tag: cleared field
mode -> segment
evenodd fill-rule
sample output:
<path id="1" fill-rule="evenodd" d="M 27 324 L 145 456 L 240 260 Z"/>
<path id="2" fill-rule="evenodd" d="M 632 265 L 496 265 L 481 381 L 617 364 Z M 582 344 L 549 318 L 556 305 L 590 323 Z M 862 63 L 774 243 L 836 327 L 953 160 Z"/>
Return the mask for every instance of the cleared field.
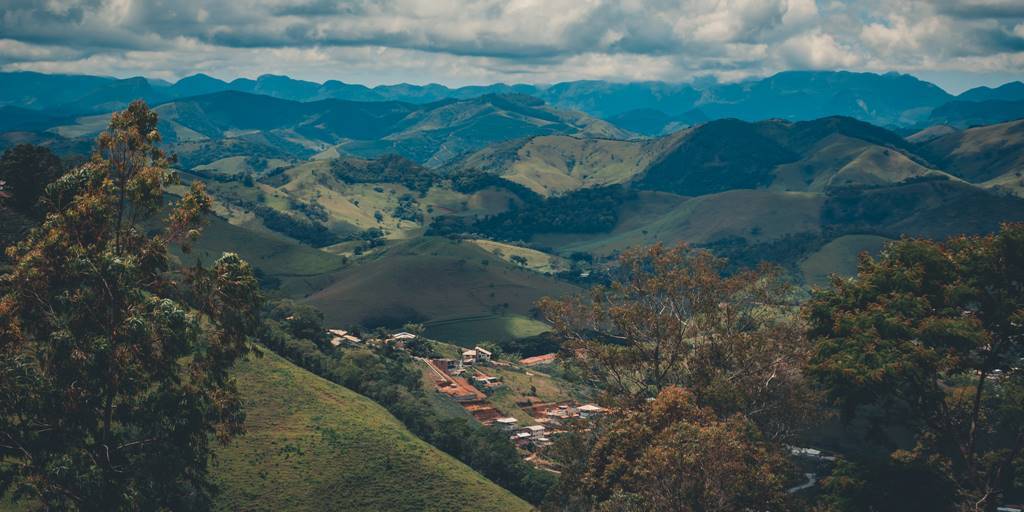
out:
<path id="1" fill-rule="evenodd" d="M 480 239 L 468 241 L 510 263 L 518 264 L 511 259 L 515 256 L 525 258 L 525 267 L 538 272 L 545 273 L 554 272 L 568 268 L 569 262 L 563 258 L 540 251 L 511 244 L 489 240 Z"/>
<path id="2" fill-rule="evenodd" d="M 358 394 L 306 372 L 266 350 L 263 358 L 241 362 L 235 373 L 246 407 L 248 433 L 218 451 L 213 475 L 224 492 L 216 501 L 217 510 L 347 510 L 528 510 L 532 507 L 451 457 L 417 438 L 381 406 Z"/>
<path id="3" fill-rule="evenodd" d="M 502 342 L 514 339 L 532 336 L 548 331 L 550 327 L 545 323 L 519 315 L 481 315 L 468 317 L 445 319 L 430 321 L 425 324 L 426 334 L 430 338 L 449 342 L 468 347 L 484 341 Z"/>
<path id="4" fill-rule="evenodd" d="M 879 252 L 886 242 L 891 241 L 884 237 L 872 235 L 846 235 L 833 240 L 798 264 L 804 279 L 808 284 L 822 286 L 828 283 L 830 275 L 834 273 L 845 276 L 856 275 L 859 254 L 865 251 L 875 255 Z"/>

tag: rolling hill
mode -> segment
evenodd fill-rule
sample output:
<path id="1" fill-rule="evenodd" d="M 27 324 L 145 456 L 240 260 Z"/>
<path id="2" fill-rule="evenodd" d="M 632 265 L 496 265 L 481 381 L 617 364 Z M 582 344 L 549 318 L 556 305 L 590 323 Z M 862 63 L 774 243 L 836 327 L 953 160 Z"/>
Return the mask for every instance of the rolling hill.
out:
<path id="1" fill-rule="evenodd" d="M 1006 177 L 1024 171 L 1024 120 L 1010 122 L 972 128 L 965 130 L 952 132 L 929 140 L 920 146 L 920 152 L 954 175 L 973 183 L 981 183 Z"/>
<path id="2" fill-rule="evenodd" d="M 462 154 L 480 149 L 491 143 L 516 138 L 548 134 L 566 134 L 587 137 L 626 138 L 631 134 L 583 113 L 553 109 L 534 97 L 519 95 L 487 95 L 465 100 L 446 100 L 425 104 L 382 101 L 361 102 L 332 99 L 304 103 L 265 95 L 227 90 L 163 103 L 155 108 L 160 116 L 160 127 L 165 139 L 190 167 L 237 155 L 256 155 L 272 158 L 305 158 L 322 151 L 372 158 L 388 154 L 398 154 L 429 166 L 438 166 Z M 70 123 L 56 119 L 47 130 L 67 138 L 94 138 L 106 125 L 108 116 L 80 116 Z"/>
<path id="3" fill-rule="evenodd" d="M 376 511 L 451 510 L 532 510 L 529 505 L 458 461 L 416 437 L 381 406 L 364 397 L 295 366 L 266 349 L 262 357 L 240 362 L 234 371 L 246 411 L 246 434 L 217 451 L 212 473 L 222 492 L 215 500 L 216 510 Z"/>
<path id="4" fill-rule="evenodd" d="M 423 237 L 391 245 L 352 266 L 333 275 L 331 284 L 310 296 L 306 301 L 323 311 L 327 324 L 338 325 L 361 324 L 370 327 L 381 325 L 400 325 L 405 322 L 436 320 L 478 320 L 482 317 L 503 316 L 529 317 L 535 302 L 543 296 L 561 296 L 576 292 L 577 288 L 567 283 L 509 263 L 492 253 L 468 242 L 462 243 L 434 237 Z M 503 337 L 508 333 L 495 331 L 494 338 Z"/>

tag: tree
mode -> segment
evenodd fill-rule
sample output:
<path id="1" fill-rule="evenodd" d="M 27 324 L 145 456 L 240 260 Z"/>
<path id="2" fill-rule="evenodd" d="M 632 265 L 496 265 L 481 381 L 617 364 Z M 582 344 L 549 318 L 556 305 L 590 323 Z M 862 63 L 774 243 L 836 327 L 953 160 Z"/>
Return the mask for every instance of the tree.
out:
<path id="1" fill-rule="evenodd" d="M 100 136 L 92 160 L 46 187 L 47 213 L 41 225 L 8 253 L 14 262 L 12 271 L 2 277 L 0 308 L 0 430 L 0 494 L 8 492 L 52 510 L 194 510 L 209 506 L 212 488 L 206 479 L 211 436 L 224 443 L 241 432 L 244 415 L 234 383 L 227 373 L 233 362 L 250 349 L 248 337 L 258 326 L 259 288 L 248 264 L 235 255 L 226 253 L 208 269 L 198 265 L 183 270 L 175 281 L 167 248 L 176 243 L 186 251 L 197 236 L 210 200 L 198 182 L 171 208 L 162 233 L 147 238 L 140 223 L 163 209 L 164 186 L 176 179 L 158 146 L 157 115 L 137 101 L 111 118 L 109 129 Z"/>
<path id="2" fill-rule="evenodd" d="M 20 144 L 6 150 L 0 158 L 0 181 L 6 181 L 5 192 L 11 196 L 7 201 L 8 205 L 24 213 L 29 213 L 33 211 L 46 185 L 61 175 L 63 170 L 60 159 L 46 148 L 29 144 Z"/>
<path id="3" fill-rule="evenodd" d="M 573 506 L 578 509 L 623 510 L 684 511 L 784 510 L 789 508 L 786 486 L 786 476 L 790 468 L 784 453 L 763 439 L 757 427 L 741 414 L 720 418 L 712 410 L 698 406 L 694 394 L 679 387 L 666 387 L 653 401 L 610 420 L 593 439 L 586 463 L 575 467 L 582 474 L 572 475 L 582 488 Z"/>
<path id="4" fill-rule="evenodd" d="M 609 286 L 594 286 L 589 298 L 577 297 L 566 300 L 543 299 L 539 308 L 564 340 L 566 355 L 605 392 L 605 400 L 617 406 L 631 406 L 655 397 L 666 387 L 683 387 L 694 393 L 699 406 L 710 406 L 724 417 L 737 412 L 749 415 L 772 438 L 786 437 L 808 416 L 816 413 L 801 371 L 810 352 L 789 288 L 778 269 L 768 266 L 724 276 L 719 272 L 726 263 L 705 251 L 694 250 L 682 245 L 669 249 L 659 245 L 628 251 L 620 257 L 618 270 Z"/>
<path id="5" fill-rule="evenodd" d="M 777 503 L 785 465 L 781 463 L 786 444 L 817 415 L 815 394 L 807 386 L 802 372 L 810 350 L 790 297 L 790 290 L 777 269 L 767 266 L 726 276 L 720 274 L 725 262 L 706 252 L 692 250 L 682 245 L 669 249 L 658 245 L 624 252 L 610 285 L 594 287 L 590 296 L 559 300 L 544 299 L 539 307 L 564 341 L 563 355 L 578 372 L 603 391 L 600 401 L 621 411 L 623 416 L 591 430 L 593 439 L 573 442 L 576 448 L 558 450 L 563 468 L 560 505 L 582 504 L 583 509 L 596 505 L 585 498 L 593 494 L 607 510 L 721 510 L 769 497 Z M 728 471 L 711 471 L 715 457 L 722 457 Z M 692 445 L 687 438 L 703 439 Z M 620 443 L 627 451 L 617 452 Z"/>
<path id="6" fill-rule="evenodd" d="M 1024 290 L 1024 224 L 1004 225 L 997 235 L 956 237 L 944 243 L 922 240 L 902 240 L 889 245 L 877 260 L 863 257 L 856 279 L 834 278 L 830 288 L 817 293 L 806 307 L 811 336 L 818 343 L 809 370 L 839 408 L 845 424 L 862 423 L 864 452 L 851 454 L 842 475 L 830 483 L 837 509 L 897 510 L 903 503 L 921 507 L 922 498 L 939 497 L 934 510 L 995 510 L 1004 494 L 1024 478 Z M 884 458 L 871 456 L 880 450 Z"/>

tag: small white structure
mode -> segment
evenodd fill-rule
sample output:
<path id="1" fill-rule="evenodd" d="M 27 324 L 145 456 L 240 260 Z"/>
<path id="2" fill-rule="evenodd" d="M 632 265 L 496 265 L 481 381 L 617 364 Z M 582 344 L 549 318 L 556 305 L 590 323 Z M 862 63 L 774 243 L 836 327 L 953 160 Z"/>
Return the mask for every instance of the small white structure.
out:
<path id="1" fill-rule="evenodd" d="M 532 425 L 525 427 L 525 430 L 529 431 L 531 435 L 537 436 L 538 435 L 542 435 L 547 428 L 542 425 Z"/>
<path id="2" fill-rule="evenodd" d="M 488 363 L 491 361 L 492 353 L 478 346 L 476 346 L 473 351 L 475 353 L 476 361 L 480 363 Z"/>
<path id="3" fill-rule="evenodd" d="M 592 404 L 585 404 L 578 408 L 579 413 L 581 418 L 590 418 L 590 417 L 602 414 L 607 411 L 605 409 L 599 406 Z"/>
<path id="4" fill-rule="evenodd" d="M 407 340 L 416 339 L 417 335 L 403 331 L 403 332 L 396 333 L 391 336 L 391 340 Z"/>
<path id="5" fill-rule="evenodd" d="M 477 357 L 477 350 L 464 350 L 462 353 L 462 365 L 472 365 L 476 363 Z"/>
<path id="6" fill-rule="evenodd" d="M 499 427 L 502 430 L 511 431 L 509 430 L 514 430 L 518 421 L 515 417 L 502 417 L 495 420 L 495 425 Z"/>

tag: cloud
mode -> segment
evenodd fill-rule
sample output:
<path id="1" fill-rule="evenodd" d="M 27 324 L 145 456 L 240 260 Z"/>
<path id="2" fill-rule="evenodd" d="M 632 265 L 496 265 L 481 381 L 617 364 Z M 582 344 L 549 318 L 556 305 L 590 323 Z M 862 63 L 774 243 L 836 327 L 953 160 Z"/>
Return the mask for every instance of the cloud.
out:
<path id="1" fill-rule="evenodd" d="M 496 81 L 554 81 L 587 78 L 681 81 L 704 75 L 733 80 L 793 68 L 836 68 L 909 71 L 1009 65 L 1018 73 L 1024 46 L 1024 1 L 1011 0 L 493 0 L 237 0 L 228 3 L 193 0 L 4 0 L 0 5 L 0 65 L 4 68 L 133 75 L 144 72 L 171 79 L 200 71 L 231 79 L 230 74 L 288 73 L 298 77 L 379 83 L 390 80 L 457 84 Z M 286 55 L 286 61 L 267 58 Z"/>

